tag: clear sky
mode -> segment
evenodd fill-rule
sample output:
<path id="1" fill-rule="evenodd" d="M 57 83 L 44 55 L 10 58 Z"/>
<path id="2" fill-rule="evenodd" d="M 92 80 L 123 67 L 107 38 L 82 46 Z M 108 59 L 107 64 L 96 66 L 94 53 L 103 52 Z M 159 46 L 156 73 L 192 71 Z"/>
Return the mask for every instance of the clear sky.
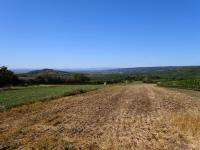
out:
<path id="1" fill-rule="evenodd" d="M 200 65 L 200 0 L 0 0 L 0 65 L 5 65 L 11 68 L 83 68 L 110 67 L 127 67 L 150 66 L 188 65 Z"/>

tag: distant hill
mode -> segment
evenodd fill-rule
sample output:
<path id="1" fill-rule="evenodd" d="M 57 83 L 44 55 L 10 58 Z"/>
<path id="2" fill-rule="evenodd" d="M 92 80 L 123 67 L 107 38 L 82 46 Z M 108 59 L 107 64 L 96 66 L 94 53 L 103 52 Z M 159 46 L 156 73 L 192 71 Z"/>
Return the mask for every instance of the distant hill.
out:
<path id="1" fill-rule="evenodd" d="M 47 74 L 63 76 L 70 76 L 74 74 L 75 73 L 81 73 L 89 75 L 101 75 L 118 74 L 122 74 L 120 75 L 127 74 L 165 74 L 171 76 L 169 75 L 174 75 L 174 74 L 182 76 L 188 75 L 191 76 L 200 76 L 200 66 L 167 66 L 165 67 L 146 67 L 128 68 L 122 68 L 106 70 L 88 70 L 82 71 L 84 70 L 73 72 L 69 72 L 51 69 L 47 69 L 37 70 L 31 71 L 27 73 L 20 74 L 20 76 L 27 76 L 32 77 Z"/>
<path id="2" fill-rule="evenodd" d="M 96 71 L 97 72 L 93 71 L 92 73 L 96 73 L 109 74 L 125 74 L 142 73 L 155 73 L 168 72 L 172 72 L 176 71 L 181 72 L 179 71 L 186 72 L 199 72 L 200 74 L 200 66 L 167 66 L 165 67 L 144 67 L 128 68 L 121 68 L 108 70 Z"/>
<path id="3" fill-rule="evenodd" d="M 71 73 L 63 71 L 56 70 L 52 69 L 44 69 L 40 70 L 37 70 L 31 71 L 25 74 L 32 76 L 37 76 L 45 74 L 50 74 L 63 75 L 67 75 L 71 74 Z"/>
<path id="4" fill-rule="evenodd" d="M 10 69 L 16 74 L 20 74 L 27 73 L 33 70 L 29 69 Z"/>
<path id="5" fill-rule="evenodd" d="M 167 66 L 163 67 L 144 67 L 126 68 L 106 69 L 96 69 L 90 70 L 84 69 L 73 71 L 75 70 L 67 70 L 69 71 L 62 70 L 46 69 L 36 70 L 30 71 L 30 70 L 25 73 L 22 74 L 24 74 L 32 76 L 35 76 L 43 74 L 52 74 L 67 75 L 75 73 L 92 74 L 125 74 L 142 73 L 153 73 L 168 72 L 172 72 L 176 71 L 180 72 L 199 72 L 200 74 L 200 66 Z"/>
<path id="6" fill-rule="evenodd" d="M 43 69 L 39 70 L 36 70 L 30 71 L 26 73 L 22 73 L 17 75 L 22 79 L 33 79 L 38 76 L 48 75 L 52 75 L 68 78 L 73 78 L 71 77 L 75 74 L 73 73 L 71 73 L 63 71 L 51 69 Z"/>
<path id="7" fill-rule="evenodd" d="M 166 67 L 148 67 L 128 68 L 124 68 L 105 70 L 92 70 L 86 71 L 88 70 L 82 71 L 76 71 L 76 73 L 80 73 L 85 74 L 85 76 L 90 78 L 92 80 L 90 81 L 101 82 L 108 81 L 112 82 L 116 82 L 126 80 L 143 80 L 147 78 L 150 79 L 158 81 L 159 80 L 174 80 L 195 79 L 200 79 L 200 66 L 168 66 Z M 31 71 L 27 73 L 17 75 L 21 78 L 25 80 L 30 79 L 34 79 L 38 76 L 47 75 L 53 75 L 58 76 L 62 78 L 69 79 L 73 79 L 75 73 L 73 72 L 69 72 L 51 69 L 44 69 L 40 70 L 37 70 Z"/>
<path id="8" fill-rule="evenodd" d="M 200 66 L 171 66 L 167 67 L 150 67 L 130 68 L 126 68 L 107 70 L 99 72 L 93 72 L 89 74 L 89 76 L 92 80 L 99 81 L 120 81 L 128 80 L 143 81 L 147 83 L 154 83 L 166 81 L 186 80 L 191 79 L 200 79 Z"/>

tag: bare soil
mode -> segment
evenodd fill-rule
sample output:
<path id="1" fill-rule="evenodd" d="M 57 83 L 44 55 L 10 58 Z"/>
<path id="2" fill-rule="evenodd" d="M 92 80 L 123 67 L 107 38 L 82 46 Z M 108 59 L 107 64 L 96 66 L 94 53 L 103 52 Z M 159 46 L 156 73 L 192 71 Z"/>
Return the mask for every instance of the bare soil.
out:
<path id="1" fill-rule="evenodd" d="M 200 144 L 199 135 L 190 134 L 190 132 L 184 132 L 174 123 L 172 118 L 178 114 L 194 112 L 200 115 L 200 98 L 196 97 L 176 91 L 169 90 L 152 85 L 141 84 L 141 85 L 116 86 L 95 91 L 79 95 L 67 97 L 47 102 L 40 102 L 12 109 L 8 111 L 0 113 L 0 149 L 53 149 L 57 150 L 64 149 L 85 149 L 126 150 L 130 149 L 143 150 L 143 149 L 150 150 L 161 150 L 165 149 L 174 150 L 181 150 L 200 149 Z"/>

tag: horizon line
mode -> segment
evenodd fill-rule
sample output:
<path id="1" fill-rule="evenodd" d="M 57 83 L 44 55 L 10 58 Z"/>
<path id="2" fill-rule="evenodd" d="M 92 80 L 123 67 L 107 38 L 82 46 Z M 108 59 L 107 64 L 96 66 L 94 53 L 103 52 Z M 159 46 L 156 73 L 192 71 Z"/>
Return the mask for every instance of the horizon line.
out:
<path id="1" fill-rule="evenodd" d="M 200 66 L 200 65 L 159 65 L 161 66 L 157 65 L 159 66 L 140 66 L 130 67 L 132 66 L 128 67 L 65 67 L 67 68 L 61 67 L 63 68 L 59 67 L 55 68 L 56 67 L 40 67 L 36 68 L 32 67 L 28 68 L 24 67 L 26 68 L 9 68 L 12 70 L 16 70 L 25 69 L 30 70 L 34 70 L 38 69 L 37 70 L 47 69 L 51 69 L 68 70 L 66 69 L 72 70 L 77 69 L 75 70 L 80 69 L 80 70 L 91 69 L 96 69 L 94 70 L 99 69 L 121 69 L 136 68 L 146 68 L 161 67 L 194 67 L 192 66 L 196 67 Z"/>

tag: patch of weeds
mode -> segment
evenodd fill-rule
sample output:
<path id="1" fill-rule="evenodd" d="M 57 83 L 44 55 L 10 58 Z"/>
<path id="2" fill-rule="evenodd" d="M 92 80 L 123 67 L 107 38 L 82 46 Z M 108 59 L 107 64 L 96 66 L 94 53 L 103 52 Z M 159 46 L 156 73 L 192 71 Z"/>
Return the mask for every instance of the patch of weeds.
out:
<path id="1" fill-rule="evenodd" d="M 35 149 L 42 150 L 49 150 L 54 148 L 55 146 L 56 139 L 52 138 L 42 138 L 38 140 L 35 146 L 37 148 Z"/>
<path id="2" fill-rule="evenodd" d="M 173 113 L 171 119 L 172 124 L 178 128 L 182 133 L 191 135 L 191 136 L 195 137 L 199 137 L 200 135 L 200 113 L 198 112 L 180 112 L 178 113 Z"/>
<path id="3" fill-rule="evenodd" d="M 76 150 L 75 146 L 73 144 L 75 143 L 63 140 L 60 142 L 63 144 L 60 144 L 64 146 L 62 146 L 64 150 Z"/>
<path id="4" fill-rule="evenodd" d="M 76 150 L 76 147 L 75 147 L 73 142 L 70 142 L 62 139 L 60 140 L 55 138 L 47 137 L 49 138 L 44 137 L 42 138 L 40 138 L 37 142 L 34 147 L 39 150 L 50 150 L 54 149 L 65 150 Z"/>
<path id="5" fill-rule="evenodd" d="M 90 150 L 99 150 L 99 147 L 97 143 L 93 143 L 89 145 L 88 148 Z"/>

